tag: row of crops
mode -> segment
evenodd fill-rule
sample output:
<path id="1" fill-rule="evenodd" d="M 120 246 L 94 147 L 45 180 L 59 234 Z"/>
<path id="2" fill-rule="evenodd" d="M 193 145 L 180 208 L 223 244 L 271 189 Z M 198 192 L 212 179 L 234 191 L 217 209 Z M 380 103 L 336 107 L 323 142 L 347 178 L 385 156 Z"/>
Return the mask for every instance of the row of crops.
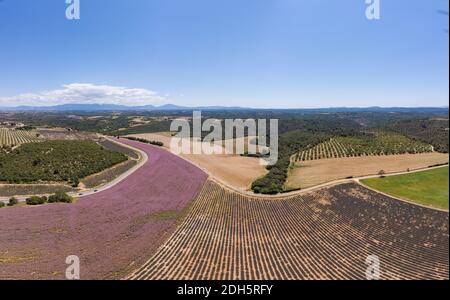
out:
<path id="1" fill-rule="evenodd" d="M 300 152 L 295 155 L 295 161 L 303 161 L 333 158 L 354 157 L 380 155 L 411 154 L 425 153 L 434 151 L 432 146 L 395 133 L 376 133 L 355 137 L 351 136 L 341 137 L 336 137 Z"/>
<path id="2" fill-rule="evenodd" d="M 432 210 L 424 210 L 420 207 L 401 202 L 365 189 L 355 184 L 350 184 L 332 187 L 322 191 L 277 200 L 252 197 L 225 189 L 209 180 L 193 204 L 187 216 L 172 236 L 149 261 L 132 275 L 130 279 L 195 280 L 256 280 L 283 279 L 287 280 L 304 279 L 366 279 L 366 258 L 376 252 L 383 265 L 382 279 L 448 279 L 448 213 Z"/>
<path id="3" fill-rule="evenodd" d="M 13 147 L 22 144 L 27 143 L 36 142 L 40 141 L 38 134 L 34 131 L 16 130 L 14 130 L 6 128 L 0 128 L 0 147 Z"/>

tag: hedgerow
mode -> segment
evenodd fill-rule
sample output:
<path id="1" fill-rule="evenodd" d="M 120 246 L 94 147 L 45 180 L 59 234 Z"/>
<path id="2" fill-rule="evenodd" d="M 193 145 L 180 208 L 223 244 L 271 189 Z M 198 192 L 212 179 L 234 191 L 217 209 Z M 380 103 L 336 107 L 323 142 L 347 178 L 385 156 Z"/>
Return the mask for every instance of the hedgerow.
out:
<path id="1" fill-rule="evenodd" d="M 73 198 L 66 193 L 62 192 L 58 192 L 48 198 L 48 202 L 51 203 L 72 203 L 73 199 Z"/>
<path id="2" fill-rule="evenodd" d="M 140 142 L 157 146 L 161 147 L 164 146 L 164 143 L 159 141 L 153 141 L 142 138 L 132 137 L 125 137 L 126 139 Z"/>
<path id="3" fill-rule="evenodd" d="M 26 204 L 29 205 L 33 206 L 36 205 L 41 205 L 46 203 L 47 201 L 47 197 L 43 196 L 43 197 L 36 196 L 32 196 L 26 199 Z"/>

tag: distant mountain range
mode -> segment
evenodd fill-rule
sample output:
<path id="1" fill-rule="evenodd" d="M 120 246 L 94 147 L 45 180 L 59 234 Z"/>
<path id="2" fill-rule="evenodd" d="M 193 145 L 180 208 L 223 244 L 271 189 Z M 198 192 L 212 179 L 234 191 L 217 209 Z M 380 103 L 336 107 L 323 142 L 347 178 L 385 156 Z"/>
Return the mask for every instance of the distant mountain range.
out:
<path id="1" fill-rule="evenodd" d="M 235 110 L 244 109 L 246 108 L 234 107 L 208 106 L 209 107 L 186 107 L 169 104 L 158 106 L 149 105 L 141 106 L 130 106 L 111 104 L 61 104 L 63 105 L 47 106 L 27 106 L 5 107 L 0 107 L 0 111 L 18 112 L 21 111 L 25 112 L 28 111 L 49 112 L 54 111 L 154 111 L 177 110 L 190 110 L 194 109 L 205 110 Z"/>
<path id="2" fill-rule="evenodd" d="M 62 104 L 64 105 L 46 106 L 27 106 L 5 107 L 0 107 L 0 111 L 7 112 L 52 112 L 85 111 L 171 111 L 194 110 L 214 111 L 227 110 L 267 110 L 269 109 L 260 109 L 240 107 L 211 106 L 191 107 L 180 106 L 169 104 L 158 106 L 149 105 L 141 106 L 130 106 L 111 104 Z M 324 108 L 302 109 L 270 109 L 270 110 L 283 111 L 287 110 L 293 112 L 318 113 L 347 112 L 374 112 L 399 113 L 403 112 L 432 113 L 448 113 L 448 107 L 363 107 L 337 107 L 335 108 Z"/>

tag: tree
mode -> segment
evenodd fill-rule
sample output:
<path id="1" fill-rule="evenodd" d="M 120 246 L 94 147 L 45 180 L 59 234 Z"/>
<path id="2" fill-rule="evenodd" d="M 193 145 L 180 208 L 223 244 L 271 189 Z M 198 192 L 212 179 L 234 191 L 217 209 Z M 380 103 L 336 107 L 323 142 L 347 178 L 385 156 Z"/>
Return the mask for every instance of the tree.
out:
<path id="1" fill-rule="evenodd" d="M 79 186 L 79 181 L 78 177 L 74 177 L 71 179 L 72 187 L 73 187 L 75 188 Z"/>
<path id="2" fill-rule="evenodd" d="M 14 197 L 13 197 L 9 199 L 8 206 L 13 206 L 18 204 L 18 200 Z"/>
<path id="3" fill-rule="evenodd" d="M 31 197 L 26 199 L 27 206 L 28 205 L 41 205 L 46 203 L 47 202 L 47 198 L 45 197 L 33 196 Z"/>
<path id="4" fill-rule="evenodd" d="M 59 203 L 57 202 L 66 203 L 72 203 L 73 199 L 73 198 L 66 193 L 64 192 L 58 192 L 50 196 L 48 200 L 49 203 Z"/>

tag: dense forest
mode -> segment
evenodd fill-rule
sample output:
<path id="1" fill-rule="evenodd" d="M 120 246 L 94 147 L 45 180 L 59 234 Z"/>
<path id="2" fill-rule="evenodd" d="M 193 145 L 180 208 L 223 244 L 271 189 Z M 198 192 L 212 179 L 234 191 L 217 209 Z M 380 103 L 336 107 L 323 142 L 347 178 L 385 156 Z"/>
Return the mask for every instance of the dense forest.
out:
<path id="1" fill-rule="evenodd" d="M 412 119 L 399 121 L 386 125 L 391 130 L 412 138 L 416 139 L 420 141 L 428 143 L 434 146 L 434 150 L 440 152 L 444 153 L 448 153 L 449 149 L 449 120 L 447 115 L 447 118 L 416 119 Z"/>

